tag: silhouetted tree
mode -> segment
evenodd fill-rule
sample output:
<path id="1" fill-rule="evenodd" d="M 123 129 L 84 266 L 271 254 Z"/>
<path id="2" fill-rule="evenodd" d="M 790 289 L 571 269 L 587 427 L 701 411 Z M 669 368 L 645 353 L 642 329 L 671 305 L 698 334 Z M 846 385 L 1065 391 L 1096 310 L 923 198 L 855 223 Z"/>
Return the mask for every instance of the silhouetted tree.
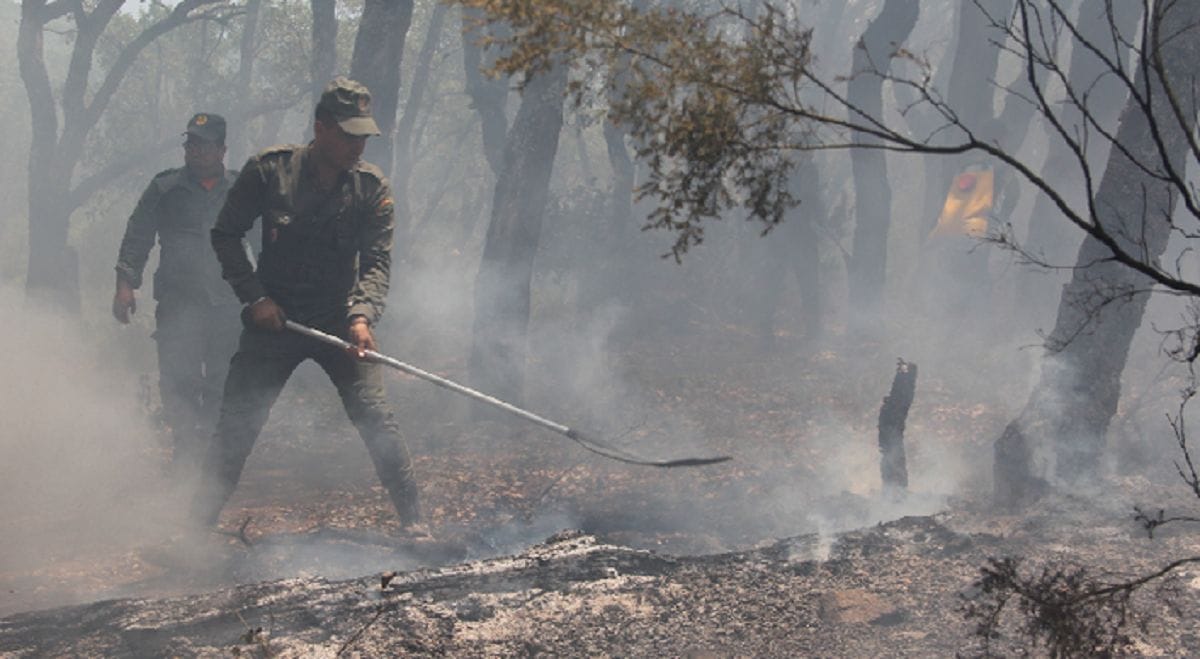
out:
<path id="1" fill-rule="evenodd" d="M 996 443 L 996 492 L 1001 501 L 1012 505 L 1034 490 L 1046 470 L 1037 466 L 1039 448 L 1052 448 L 1054 475 L 1076 485 L 1099 476 L 1108 427 L 1120 398 L 1120 381 L 1134 334 L 1141 323 L 1150 292 L 1157 285 L 1165 285 L 1195 296 L 1200 288 L 1158 263 L 1173 232 L 1194 235 L 1189 225 L 1200 220 L 1195 190 L 1185 181 L 1185 166 L 1200 155 L 1194 136 L 1196 118 L 1194 62 L 1200 54 L 1200 7 L 1197 3 L 1156 3 L 1143 20 L 1141 59 L 1131 72 L 1117 58 L 1109 59 L 1109 73 L 1124 83 L 1129 94 L 1116 134 L 1106 134 L 1082 96 L 1076 96 L 1075 118 L 1082 115 L 1083 125 L 1055 124 L 1059 135 L 1075 155 L 1075 163 L 1088 183 L 1088 215 L 1083 220 L 1088 233 L 1080 247 L 1072 279 L 1063 289 L 1055 326 L 1048 340 L 1040 378 L 1024 408 Z M 1101 179 L 1087 158 L 1086 141 L 1088 133 L 1105 135 L 1113 141 Z M 1026 43 L 1031 60 L 1041 55 L 1036 46 Z M 1188 211 L 1186 219 L 1174 217 L 1180 203 Z M 1046 98 L 1040 86 L 1036 91 L 1040 100 Z M 1066 203 L 1056 191 L 1057 203 Z"/>
<path id="2" fill-rule="evenodd" d="M 469 367 L 471 381 L 480 388 L 510 402 L 523 400 L 534 257 L 537 250 L 562 123 L 567 71 L 566 66 L 553 66 L 548 69 L 530 74 L 522 88 L 521 103 L 507 137 L 492 204 L 492 212 L 474 290 L 474 319 Z"/>
<path id="3" fill-rule="evenodd" d="M 886 273 L 888 232 L 891 221 L 891 195 L 885 151 L 877 148 L 880 139 L 864 133 L 857 133 L 852 136 L 855 145 L 862 147 L 851 152 L 855 197 L 855 226 L 852 252 L 848 265 L 849 296 L 851 308 L 851 320 L 860 328 L 870 325 L 862 320 L 877 317 L 882 299 Z M 919 4 L 916 0 L 887 0 L 879 14 L 871 21 L 855 48 L 847 92 L 847 101 L 871 116 L 883 117 L 883 82 L 886 78 L 879 73 L 888 71 L 900 45 L 907 39 L 917 21 Z"/>
<path id="4" fill-rule="evenodd" d="M 364 83 L 372 92 L 372 112 L 382 134 L 381 138 L 368 141 L 363 158 L 379 166 L 385 173 L 390 175 L 393 159 L 393 140 L 398 108 L 402 57 L 408 31 L 412 20 L 413 0 L 366 0 L 356 36 L 350 68 L 350 77 Z"/>
<path id="5" fill-rule="evenodd" d="M 433 57 L 438 48 L 448 4 L 439 2 L 434 5 L 428 23 L 425 38 L 418 53 L 408 94 L 395 133 L 395 161 L 391 179 L 395 198 L 397 225 L 396 249 L 401 251 L 395 255 L 399 261 L 408 249 L 413 217 L 409 197 L 409 183 L 412 171 L 412 151 L 415 127 L 418 116 L 424 108 L 423 99 L 429 82 Z"/>
<path id="6" fill-rule="evenodd" d="M 26 286 L 29 296 L 77 314 L 80 306 L 78 257 L 68 238 L 71 215 L 100 187 L 132 168 L 143 153 L 119 153 L 79 182 L 75 178 L 88 138 L 130 69 L 147 46 L 166 33 L 182 25 L 228 12 L 228 6 L 215 0 L 182 0 L 156 21 L 148 23 L 140 33 L 122 47 L 107 71 L 99 72 L 99 80 L 93 79 L 95 48 L 125 1 L 103 0 L 94 3 L 23 0 L 17 47 L 20 72 L 31 106 L 31 144 L 28 169 L 29 253 Z M 60 86 L 55 89 L 44 59 L 44 35 L 52 24 L 62 18 L 74 25 L 74 37 L 69 67 Z"/>

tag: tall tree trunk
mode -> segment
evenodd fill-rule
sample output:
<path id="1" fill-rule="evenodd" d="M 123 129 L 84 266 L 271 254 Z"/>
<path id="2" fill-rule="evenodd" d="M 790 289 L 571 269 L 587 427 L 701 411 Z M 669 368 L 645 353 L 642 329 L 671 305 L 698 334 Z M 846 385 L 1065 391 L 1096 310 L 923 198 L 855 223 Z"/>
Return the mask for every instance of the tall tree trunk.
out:
<path id="1" fill-rule="evenodd" d="M 790 193 L 802 203 L 788 211 L 782 223 L 762 237 L 747 237 L 742 258 L 751 270 L 753 288 L 742 296 L 745 310 L 753 314 L 740 313 L 755 325 L 764 349 L 773 350 L 780 307 L 784 304 L 789 274 L 795 273 L 800 295 L 803 337 L 806 342 L 818 341 L 823 333 L 823 307 L 820 266 L 819 238 L 816 229 L 817 219 L 827 215 L 821 192 L 820 172 L 812 152 L 797 153 L 796 166 L 788 181 Z"/>
<path id="2" fill-rule="evenodd" d="M 1077 20 L 1080 39 L 1090 44 L 1094 51 L 1076 41 L 1071 50 L 1068 77 L 1070 88 L 1087 92 L 1087 110 L 1104 130 L 1113 130 L 1128 93 L 1127 88 L 1113 76 L 1096 51 L 1112 59 L 1127 57 L 1127 48 L 1118 48 L 1113 38 L 1113 30 L 1132 39 L 1142 14 L 1142 4 L 1135 2 L 1096 3 L 1086 1 L 1081 4 Z M 1035 199 L 1024 247 L 1050 265 L 1065 265 L 1077 248 L 1079 238 L 1049 196 L 1039 194 Z M 1087 193 L 1082 179 L 1074 168 L 1075 156 L 1062 140 L 1051 140 L 1042 170 L 1043 176 L 1053 177 L 1057 188 L 1075 207 L 1085 202 Z M 1039 322 L 1048 322 L 1057 300 L 1054 286 L 1047 286 L 1045 273 L 1033 271 L 1021 272 L 1019 298 L 1026 304 L 1029 315 Z M 1087 126 L 1081 109 L 1076 104 L 1064 103 L 1060 116 L 1062 123 L 1071 129 L 1094 134 L 1095 128 Z M 1102 171 L 1105 148 L 1092 148 L 1088 160 L 1095 171 Z M 1103 143 L 1101 138 L 1091 142 L 1098 147 Z M 1113 12 L 1110 20 L 1106 7 Z"/>
<path id="3" fill-rule="evenodd" d="M 417 57 L 408 96 L 396 130 L 395 141 L 395 160 L 392 177 L 397 229 L 396 244 L 399 251 L 396 260 L 403 260 L 410 246 L 413 224 L 409 188 L 412 166 L 413 129 L 422 107 L 424 93 L 429 81 L 433 58 L 438 46 L 446 13 L 448 8 L 447 3 L 439 2 L 433 8 L 425 38 Z"/>
<path id="4" fill-rule="evenodd" d="M 227 140 L 231 153 L 229 161 L 240 163 L 254 150 L 249 138 L 249 132 L 247 125 L 251 100 L 251 86 L 253 75 L 253 68 L 256 57 L 257 29 L 263 0 L 247 0 L 239 50 L 239 68 L 235 79 L 234 102 L 238 104 L 236 115 L 230 118 L 236 121 L 230 125 Z"/>
<path id="5" fill-rule="evenodd" d="M 364 84 L 372 91 L 372 112 L 382 134 L 380 138 L 368 141 L 363 158 L 380 167 L 386 175 L 390 175 L 393 159 L 393 141 L 398 107 L 402 57 L 408 31 L 412 20 L 413 0 L 366 0 L 356 37 L 350 70 L 350 77 Z"/>
<path id="6" fill-rule="evenodd" d="M 329 0 L 311 0 L 312 24 L 311 39 L 312 55 L 310 66 L 312 93 L 312 106 L 315 107 L 324 88 L 337 70 L 337 53 L 336 46 L 338 26 L 336 14 L 336 3 Z"/>
<path id="7" fill-rule="evenodd" d="M 67 242 L 69 216 L 55 206 L 62 196 L 54 194 L 54 159 L 58 138 L 58 114 L 53 90 L 45 64 L 43 30 L 45 23 L 52 19 L 45 2 L 26 0 L 22 5 L 18 39 L 19 69 L 26 89 L 31 111 L 31 144 L 28 163 L 29 247 L 26 287 L 29 296 L 71 310 L 79 310 L 77 275 L 73 281 L 66 269 L 77 268 L 77 261 Z"/>
<path id="8" fill-rule="evenodd" d="M 873 148 L 859 148 L 850 151 L 856 203 L 856 219 L 853 243 L 853 255 L 848 266 L 848 277 L 851 323 L 856 329 L 877 326 L 873 321 L 880 311 L 886 272 L 887 247 L 891 208 L 891 192 L 889 184 L 885 151 Z M 848 85 L 847 96 L 849 103 L 871 117 L 883 117 L 882 84 L 896 49 L 909 35 L 916 24 L 919 8 L 918 0 L 887 0 L 878 16 L 870 22 L 853 54 L 853 70 Z M 860 146 L 869 147 L 876 142 L 870 136 L 856 135 L 853 141 Z"/>
<path id="9" fill-rule="evenodd" d="M 209 26 L 207 22 L 202 21 L 196 24 L 196 33 L 195 50 L 189 62 L 190 66 L 187 84 L 189 98 L 196 102 L 207 97 L 203 86 L 209 74 Z"/>
<path id="10" fill-rule="evenodd" d="M 824 321 L 825 309 L 823 283 L 821 275 L 820 241 L 817 229 L 820 218 L 828 217 L 828 208 L 822 195 L 823 186 L 819 168 L 815 160 L 815 154 L 802 154 L 790 184 L 796 188 L 795 196 L 802 204 L 789 212 L 787 221 L 795 224 L 795 252 L 790 255 L 798 283 L 802 306 L 805 339 L 812 342 L 819 341 L 824 334 Z"/>
<path id="11" fill-rule="evenodd" d="M 1049 339 L 1040 378 L 1023 410 L 996 443 L 995 486 L 998 504 L 1020 504 L 1021 494 L 1045 472 L 1037 458 L 1046 447 L 1052 448 L 1055 475 L 1069 483 L 1085 482 L 1097 476 L 1104 453 L 1107 429 L 1119 401 L 1121 377 L 1133 336 L 1142 320 L 1152 282 L 1148 278 L 1109 259 L 1112 251 L 1090 235 L 1080 247 L 1072 280 L 1063 288 L 1056 325 Z M 1175 85 L 1173 92 L 1182 105 L 1182 122 L 1173 117 L 1161 79 L 1139 67 L 1136 87 L 1149 90 L 1147 103 L 1151 116 L 1132 97 L 1122 112 L 1116 138 L 1122 148 L 1112 148 L 1094 200 L 1097 221 L 1123 248 L 1153 263 L 1164 253 L 1171 231 L 1171 217 L 1176 199 L 1175 189 L 1152 174 L 1164 172 L 1165 161 L 1182 177 L 1196 120 L 1195 97 L 1187 91 L 1195 63 L 1200 55 L 1200 3 L 1187 2 L 1155 5 L 1154 14 L 1162 14 L 1160 44 L 1148 38 L 1145 53 L 1160 52 L 1167 80 Z"/>
<path id="12" fill-rule="evenodd" d="M 504 400 L 518 403 L 523 400 L 533 268 L 562 124 L 567 71 L 565 66 L 557 65 L 547 71 L 533 75 L 524 87 L 521 103 L 505 145 L 502 165 L 496 184 L 491 217 L 479 271 L 475 281 L 473 339 L 469 364 L 470 379 L 478 387 Z"/>
<path id="13" fill-rule="evenodd" d="M 639 238 L 640 231 L 635 219 L 633 202 L 635 181 L 635 165 L 626 142 L 628 133 L 627 128 L 607 118 L 602 124 L 602 132 L 611 173 L 608 207 L 608 221 L 583 228 L 590 237 L 590 255 L 581 260 L 579 292 L 577 298 L 577 307 L 581 313 L 601 307 L 615 298 L 622 289 L 622 280 L 641 278 L 644 269 L 652 265 L 639 251 L 626 249 Z M 633 59 L 627 54 L 620 58 L 607 94 L 610 105 L 622 95 L 628 78 L 627 69 Z M 649 0 L 634 0 L 634 10 L 645 11 L 650 4 Z M 631 297 L 637 293 L 626 288 L 623 302 L 627 304 L 637 304 Z"/>
<path id="14" fill-rule="evenodd" d="M 478 9 L 463 7 L 461 17 L 463 28 L 463 54 L 466 90 L 480 119 L 484 154 L 493 173 L 499 176 L 504 162 L 507 126 L 506 108 L 508 93 L 508 80 L 488 77 L 484 72 L 491 64 L 494 56 L 486 56 L 478 41 L 482 36 L 480 29 L 501 30 L 499 25 L 490 25 L 484 28 L 482 23 L 484 16 Z"/>

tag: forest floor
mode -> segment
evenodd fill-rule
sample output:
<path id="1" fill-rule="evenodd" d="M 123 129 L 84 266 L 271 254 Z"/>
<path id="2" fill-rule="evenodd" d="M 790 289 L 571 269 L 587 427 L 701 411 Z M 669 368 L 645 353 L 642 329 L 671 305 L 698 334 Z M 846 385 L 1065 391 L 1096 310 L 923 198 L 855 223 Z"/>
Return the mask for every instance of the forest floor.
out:
<path id="1" fill-rule="evenodd" d="M 667 350 L 634 341 L 614 358 L 623 391 L 606 398 L 606 419 L 588 418 L 623 446 L 658 457 L 727 454 L 734 460 L 703 468 L 660 470 L 605 461 L 552 433 L 503 420 L 472 421 L 441 392 L 415 381 L 393 387 L 399 414 L 407 423 L 432 538 L 404 538 L 364 450 L 327 391 L 301 387 L 281 400 L 224 515 L 217 548 L 199 565 L 156 560 L 154 547 L 171 537 L 170 504 L 143 510 L 136 541 L 116 528 L 93 530 L 85 542 L 47 545 L 0 570 L 0 631 L 0 654 L 268 654 L 276 656 L 360 654 L 668 656 L 949 656 L 983 651 L 963 613 L 964 599 L 990 557 L 1028 557 L 1033 567 L 1078 564 L 1115 578 L 1146 572 L 1171 559 L 1200 554 L 1200 536 L 1172 527 L 1150 539 L 1132 518 L 1133 505 L 1193 511 L 1196 504 L 1172 470 L 1170 443 L 1118 447 L 1117 455 L 1141 454 L 1137 470 L 1123 469 L 1088 492 L 1060 493 L 1015 516 L 988 506 L 991 445 L 1020 402 L 1024 385 L 1011 358 L 999 349 L 969 366 L 950 353 L 923 364 L 906 433 L 911 489 L 906 497 L 881 497 L 876 429 L 879 408 L 903 346 L 830 344 L 816 349 L 782 333 L 763 351 L 759 339 L 731 325 L 711 334 L 725 339 Z M 1200 597 L 1200 569 L 1182 569 L 1171 592 L 1147 588 L 1127 651 L 1151 655 L 1200 654 L 1194 626 Z M 1007 612 L 1001 654 L 1025 651 L 1014 612 Z M 552 375 L 530 384 L 530 400 L 554 400 Z M 43 609 L 116 598 L 137 599 L 38 613 Z M 548 403 L 547 416 L 569 418 L 570 405 Z M 436 369 L 456 377 L 464 366 L 447 360 Z M 382 588 L 379 574 L 399 573 Z"/>

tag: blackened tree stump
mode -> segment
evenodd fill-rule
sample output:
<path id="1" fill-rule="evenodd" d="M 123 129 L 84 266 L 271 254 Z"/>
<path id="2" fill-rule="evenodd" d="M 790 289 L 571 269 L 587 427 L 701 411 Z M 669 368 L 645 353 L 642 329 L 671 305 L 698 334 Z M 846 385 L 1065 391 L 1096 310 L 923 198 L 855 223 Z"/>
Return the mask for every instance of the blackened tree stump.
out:
<path id="1" fill-rule="evenodd" d="M 885 397 L 880 411 L 878 427 L 879 431 L 878 439 L 881 456 L 880 466 L 883 485 L 885 491 L 907 490 L 908 480 L 904 442 L 904 432 L 908 413 L 914 397 L 918 365 L 899 359 L 889 395 Z"/>

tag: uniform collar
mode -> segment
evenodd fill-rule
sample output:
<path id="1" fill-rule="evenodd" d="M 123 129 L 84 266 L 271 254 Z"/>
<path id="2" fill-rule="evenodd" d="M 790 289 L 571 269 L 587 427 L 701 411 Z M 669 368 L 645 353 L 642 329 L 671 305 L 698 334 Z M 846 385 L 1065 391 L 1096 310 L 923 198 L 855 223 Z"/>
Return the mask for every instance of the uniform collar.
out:
<path id="1" fill-rule="evenodd" d="M 183 168 L 185 179 L 199 187 L 202 187 L 201 180 L 190 168 L 185 165 Z M 218 183 L 227 178 L 228 169 L 223 167 L 222 170 L 216 175 L 210 178 L 216 179 Z"/>
<path id="2" fill-rule="evenodd" d="M 321 189 L 312 152 L 313 146 L 313 142 L 311 141 L 301 149 L 301 159 L 300 170 L 302 179 L 311 186 L 312 189 Z M 338 179 L 329 190 L 334 190 L 349 181 L 350 171 L 344 171 L 339 174 Z"/>

